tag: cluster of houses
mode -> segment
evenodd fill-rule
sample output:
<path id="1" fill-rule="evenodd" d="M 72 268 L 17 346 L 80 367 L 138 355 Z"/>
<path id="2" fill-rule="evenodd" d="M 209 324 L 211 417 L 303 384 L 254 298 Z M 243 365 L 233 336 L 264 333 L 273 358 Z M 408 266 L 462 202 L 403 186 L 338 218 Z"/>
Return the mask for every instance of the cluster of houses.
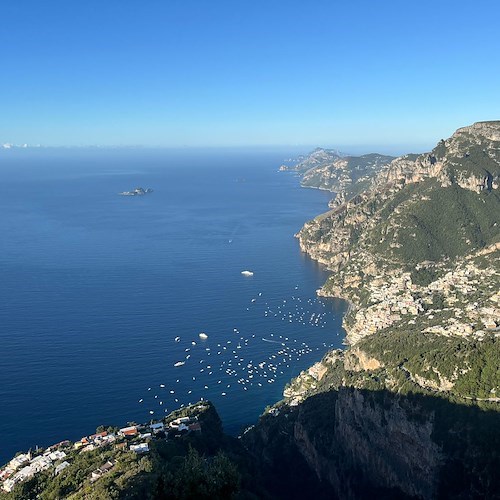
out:
<path id="1" fill-rule="evenodd" d="M 178 417 L 168 423 L 160 422 L 145 424 L 133 425 L 119 429 L 117 433 L 105 431 L 86 436 L 75 442 L 63 441 L 49 447 L 42 453 L 35 456 L 30 452 L 17 455 L 0 471 L 0 479 L 4 491 L 11 492 L 16 484 L 31 478 L 38 473 L 50 469 L 54 469 L 53 474 L 57 475 L 70 465 L 71 453 L 85 453 L 109 445 L 114 445 L 116 449 L 129 450 L 138 454 L 149 453 L 149 444 L 152 439 L 168 439 L 172 437 L 180 436 L 194 432 L 201 432 L 201 425 L 195 412 L 206 409 L 203 405 L 193 406 L 194 412 L 191 416 Z M 109 460 L 91 473 L 90 481 L 94 482 L 114 468 L 116 462 Z M 66 452 L 61 450 L 66 448 Z"/>
<path id="2" fill-rule="evenodd" d="M 500 310 L 498 286 L 494 284 L 496 278 L 498 284 L 498 273 L 491 275 L 491 269 L 486 270 L 478 268 L 472 262 L 467 264 L 452 271 L 430 284 L 428 288 L 433 291 L 444 293 L 448 304 L 452 305 L 458 303 L 454 314 L 458 318 L 464 317 L 460 322 L 452 321 L 453 334 L 464 334 L 477 333 L 478 329 L 494 330 L 499 327 Z M 469 297 L 477 292 L 478 288 L 482 288 L 484 293 L 477 297 L 477 301 L 468 303 L 464 309 L 461 305 L 464 301 L 464 297 Z M 491 290 L 491 294 L 486 289 Z M 473 324 L 477 328 L 472 328 Z"/>
<path id="3" fill-rule="evenodd" d="M 169 427 L 175 431 L 200 432 L 201 430 L 201 425 L 197 420 L 193 420 L 193 418 L 188 416 L 183 416 L 185 417 L 180 417 L 170 422 Z"/>
<path id="4" fill-rule="evenodd" d="M 425 316 L 432 321 L 434 313 L 440 313 L 440 309 L 433 310 L 425 307 L 425 303 L 432 304 L 432 297 L 436 294 L 443 296 L 447 307 L 443 310 L 452 312 L 452 318 L 443 325 L 430 325 L 426 331 L 447 335 L 482 335 L 484 330 L 498 330 L 500 313 L 499 301 L 496 291 L 495 280 L 498 280 L 498 275 L 492 277 L 491 270 L 480 269 L 472 262 L 462 262 L 426 286 L 421 287 L 412 283 L 410 273 L 393 271 L 389 280 L 384 276 L 376 276 L 365 286 L 369 294 L 369 306 L 356 311 L 354 325 L 350 328 L 349 335 L 351 343 L 400 321 L 405 321 L 409 324 L 415 324 L 415 316 Z M 471 294 L 476 294 L 478 302 L 470 303 L 464 309 L 463 304 Z M 347 284 L 355 289 L 359 285 L 358 281 L 353 283 L 346 280 Z M 415 292 L 419 293 L 420 299 Z"/>
<path id="5" fill-rule="evenodd" d="M 410 273 L 399 273 L 388 280 L 381 276 L 377 276 L 368 284 L 367 289 L 370 294 L 370 305 L 357 311 L 355 317 L 355 324 L 349 333 L 349 337 L 354 341 L 358 340 L 363 337 L 374 333 L 378 330 L 389 326 L 396 322 L 400 321 L 403 317 L 408 315 L 413 316 L 417 315 L 424 311 L 422 300 L 414 297 L 411 292 L 415 292 L 418 287 L 411 282 Z"/>
<path id="6" fill-rule="evenodd" d="M 59 474 L 65 468 L 70 464 L 66 461 L 61 462 L 66 456 L 65 451 L 53 450 L 52 447 L 47 449 L 44 453 L 33 457 L 32 453 L 20 454 L 11 460 L 4 469 L 0 471 L 0 478 L 3 482 L 2 488 L 7 492 L 11 492 L 14 487 L 17 484 L 31 478 L 38 473 L 54 467 L 56 462 L 60 462 L 55 468 L 55 474 Z"/>
<path id="7" fill-rule="evenodd" d="M 108 461 L 100 467 L 94 471 L 92 472 L 90 480 L 93 482 L 97 480 L 112 469 L 114 467 L 115 463 L 114 461 Z"/>
<path id="8" fill-rule="evenodd" d="M 161 436 L 168 439 L 170 434 L 173 436 L 179 436 L 183 433 L 200 432 L 201 426 L 196 416 L 183 416 L 170 421 L 168 425 L 162 422 L 152 423 L 146 426 L 142 425 L 131 426 L 123 428 L 118 431 L 118 435 L 126 438 L 133 439 L 133 443 L 129 445 L 129 450 L 139 454 L 149 452 L 149 441 L 156 436 Z"/>
<path id="9" fill-rule="evenodd" d="M 116 440 L 116 436 L 112 433 L 108 433 L 107 431 L 103 431 L 92 435 L 83 437 L 78 441 L 74 443 L 74 449 L 83 452 L 91 451 L 106 445 L 114 443 Z"/>

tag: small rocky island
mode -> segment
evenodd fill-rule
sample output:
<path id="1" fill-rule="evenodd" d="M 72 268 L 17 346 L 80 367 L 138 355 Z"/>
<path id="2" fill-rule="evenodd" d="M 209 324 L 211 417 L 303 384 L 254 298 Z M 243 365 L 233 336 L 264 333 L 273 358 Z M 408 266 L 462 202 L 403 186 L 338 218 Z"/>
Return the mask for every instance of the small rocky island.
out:
<path id="1" fill-rule="evenodd" d="M 128 191 L 120 192 L 119 195 L 126 196 L 141 196 L 152 193 L 154 189 L 148 188 L 145 189 L 141 187 L 138 187 L 131 191 Z"/>

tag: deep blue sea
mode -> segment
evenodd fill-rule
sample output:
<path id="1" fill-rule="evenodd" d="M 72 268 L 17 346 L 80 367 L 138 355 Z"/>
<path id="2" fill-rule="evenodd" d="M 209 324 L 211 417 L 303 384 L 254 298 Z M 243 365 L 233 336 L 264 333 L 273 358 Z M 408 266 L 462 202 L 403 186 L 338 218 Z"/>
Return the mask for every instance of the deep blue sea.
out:
<path id="1" fill-rule="evenodd" d="M 51 150 L 2 151 L 0 155 L 0 424 L 0 464 L 16 452 L 90 434 L 100 424 L 124 425 L 130 421 L 145 422 L 202 397 L 215 402 L 227 432 L 236 433 L 246 424 L 254 422 L 265 406 L 280 399 L 286 381 L 321 358 L 329 346 L 341 347 L 343 301 L 317 299 L 315 293 L 328 276 L 320 266 L 301 253 L 294 235 L 308 219 L 327 209 L 329 193 L 300 188 L 298 178 L 291 173 L 277 173 L 286 152 L 230 150 Z M 116 195 L 138 186 L 154 188 L 154 193 L 139 198 Z M 253 277 L 242 276 L 243 269 L 253 271 Z M 199 339 L 199 332 L 207 333 L 207 340 Z"/>

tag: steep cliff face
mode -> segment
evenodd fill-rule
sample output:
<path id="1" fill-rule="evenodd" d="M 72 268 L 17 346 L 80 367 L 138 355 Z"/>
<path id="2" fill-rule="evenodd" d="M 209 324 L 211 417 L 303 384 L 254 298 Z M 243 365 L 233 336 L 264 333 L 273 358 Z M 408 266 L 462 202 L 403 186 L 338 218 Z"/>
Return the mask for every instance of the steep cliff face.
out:
<path id="1" fill-rule="evenodd" d="M 343 387 L 314 395 L 295 407 L 282 406 L 278 412 L 263 417 L 258 425 L 243 436 L 243 442 L 251 454 L 257 457 L 265 471 L 278 482 L 284 478 L 278 476 L 278 467 L 287 465 L 292 456 L 295 464 L 300 464 L 300 474 L 311 481 L 311 472 L 327 497 L 346 499 L 373 498 L 497 498 L 500 484 L 496 471 L 500 463 L 500 433 L 498 427 L 500 420 L 498 412 L 484 411 L 474 406 L 460 406 L 438 398 L 421 395 L 398 395 L 386 390 L 379 391 Z M 306 490 L 300 490 L 303 497 Z"/>
<path id="2" fill-rule="evenodd" d="M 454 183 L 461 187 L 478 193 L 484 190 L 498 189 L 500 177 L 500 122 L 479 122 L 467 127 L 459 128 L 449 139 L 441 140 L 431 152 L 420 155 L 406 155 L 396 159 L 384 169 L 374 180 L 375 189 L 388 184 L 394 184 L 398 189 L 409 183 L 420 182 L 426 179 L 435 178 L 441 186 L 446 187 Z"/>
<path id="3" fill-rule="evenodd" d="M 341 389 L 337 398 L 325 398 L 320 402 L 326 406 L 322 417 L 329 421 L 330 432 L 318 432 L 314 429 L 315 423 L 310 421 L 308 411 L 301 408 L 298 413 L 294 431 L 297 445 L 309 465 L 317 474 L 319 478 L 331 484 L 340 497 L 351 497 L 362 491 L 357 490 L 356 482 L 366 488 L 372 486 L 401 492 L 409 496 L 424 498 L 433 498 L 438 487 L 439 471 L 442 459 L 440 448 L 432 439 L 433 426 L 433 415 L 426 415 L 421 419 L 412 418 L 412 413 L 419 410 L 415 407 L 406 409 L 402 401 L 381 396 L 379 401 L 373 394 Z"/>

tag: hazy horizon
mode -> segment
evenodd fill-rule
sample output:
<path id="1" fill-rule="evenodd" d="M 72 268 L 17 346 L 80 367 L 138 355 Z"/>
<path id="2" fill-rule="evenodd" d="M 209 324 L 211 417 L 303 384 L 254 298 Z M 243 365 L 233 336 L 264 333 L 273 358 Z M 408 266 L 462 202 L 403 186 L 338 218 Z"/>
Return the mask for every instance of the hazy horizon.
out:
<path id="1" fill-rule="evenodd" d="M 337 145 L 333 144 L 323 145 L 288 145 L 284 144 L 268 145 L 240 145 L 226 146 L 222 145 L 204 146 L 181 146 L 137 145 L 102 145 L 98 144 L 78 145 L 48 145 L 10 144 L 12 148 L 3 148 L 0 141 L 0 154 L 8 154 L 18 152 L 83 151 L 110 151 L 121 150 L 144 151 L 205 152 L 240 152 L 244 153 L 272 151 L 284 154 L 283 160 L 290 159 L 302 155 L 306 155 L 319 148 L 337 150 L 345 155 L 359 156 L 374 153 L 383 154 L 396 157 L 412 153 L 422 154 L 431 151 L 440 139 L 433 144 L 425 145 Z"/>

